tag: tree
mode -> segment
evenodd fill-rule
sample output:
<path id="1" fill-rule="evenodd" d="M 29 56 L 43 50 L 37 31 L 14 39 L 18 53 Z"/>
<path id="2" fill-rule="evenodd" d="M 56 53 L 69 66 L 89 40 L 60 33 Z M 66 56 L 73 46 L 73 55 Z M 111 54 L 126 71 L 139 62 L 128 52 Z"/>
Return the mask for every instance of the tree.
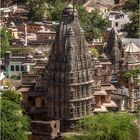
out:
<path id="1" fill-rule="evenodd" d="M 70 139 L 71 138 L 66 139 L 65 137 L 65 140 L 136 140 L 138 135 L 137 134 L 138 131 L 136 127 L 133 123 L 135 117 L 129 114 L 125 113 L 102 113 L 104 114 L 99 114 L 92 116 L 88 116 L 79 121 L 79 125 L 83 127 L 81 131 L 80 132 L 81 135 L 79 136 L 74 136 Z"/>
<path id="2" fill-rule="evenodd" d="M 78 12 L 80 23 L 85 32 L 85 36 L 87 41 L 90 42 L 94 41 L 93 40 L 93 38 L 97 38 L 101 37 L 102 32 L 108 31 L 107 30 L 107 29 L 109 26 L 109 20 L 107 18 L 103 18 L 102 14 L 100 14 L 100 12 L 96 10 L 94 10 L 91 12 L 90 13 L 85 10 L 85 8 L 81 5 L 82 6 L 77 6 Z"/>
<path id="3" fill-rule="evenodd" d="M 127 37 L 132 38 L 139 38 L 140 34 L 139 19 L 139 10 L 136 11 L 132 13 L 131 12 L 130 19 L 131 22 L 126 25 L 126 30 L 128 33 Z"/>
<path id="4" fill-rule="evenodd" d="M 85 36 L 88 42 L 90 42 L 94 39 L 92 38 L 98 38 L 100 37 L 102 32 L 107 31 L 107 29 L 109 26 L 109 22 L 107 18 L 103 18 L 103 16 L 98 12 L 100 11 L 92 11 L 91 13 L 87 12 L 83 6 L 82 5 L 78 5 L 76 4 L 75 6 L 78 11 L 78 15 L 79 17 L 80 23 L 82 27 L 85 32 Z M 62 10 L 66 5 L 68 3 L 61 2 L 61 0 L 56 0 L 55 5 L 54 3 L 54 8 L 51 14 L 50 15 L 50 20 L 55 20 L 60 21 L 60 18 Z"/>
<path id="5" fill-rule="evenodd" d="M 125 2 L 123 6 L 123 9 L 127 11 L 132 11 L 133 12 L 139 9 L 139 0 L 129 0 L 125 1 Z"/>
<path id="6" fill-rule="evenodd" d="M 44 16 L 47 12 L 48 11 L 48 7 L 47 0 L 40 0 L 42 1 L 38 0 L 27 0 L 26 4 L 28 7 L 30 11 L 29 15 L 29 19 L 33 20 L 34 21 L 42 21 L 44 17 Z"/>
<path id="7" fill-rule="evenodd" d="M 126 30 L 128 33 L 127 37 L 132 38 L 139 38 L 140 34 L 140 30 L 139 23 L 140 22 L 139 19 L 139 0 L 129 0 L 125 2 L 123 9 L 129 12 L 131 12 L 130 16 L 130 20 L 131 22 L 126 25 Z"/>
<path id="8" fill-rule="evenodd" d="M 99 57 L 99 53 L 97 49 L 95 48 L 91 48 L 90 50 L 94 57 L 98 58 Z"/>
<path id="9" fill-rule="evenodd" d="M 129 82 L 131 78 L 134 78 L 134 83 L 140 83 L 140 81 L 136 80 L 135 78 L 139 77 L 137 76 L 140 75 L 140 69 L 133 69 L 135 70 L 131 70 L 125 71 L 122 75 L 122 76 L 126 82 Z"/>
<path id="10" fill-rule="evenodd" d="M 25 115 L 23 115 L 24 110 L 21 108 L 20 103 L 20 94 L 15 91 L 9 90 L 5 91 L 3 91 L 1 97 L 1 136 L 2 140 L 28 140 L 28 136 L 27 133 L 29 130 L 29 118 Z"/>
<path id="11" fill-rule="evenodd" d="M 9 50 L 10 50 L 10 46 L 9 41 L 11 37 L 11 36 L 7 29 L 6 28 L 2 28 L 0 31 L 1 43 L 0 54 L 1 52 L 1 57 L 4 57 L 5 56 L 5 52 Z"/>
<path id="12" fill-rule="evenodd" d="M 53 21 L 60 21 L 61 17 L 62 10 L 63 10 L 67 3 L 65 1 L 63 2 L 60 0 L 55 0 L 53 6 L 52 4 L 53 8 L 49 15 L 49 19 Z"/>

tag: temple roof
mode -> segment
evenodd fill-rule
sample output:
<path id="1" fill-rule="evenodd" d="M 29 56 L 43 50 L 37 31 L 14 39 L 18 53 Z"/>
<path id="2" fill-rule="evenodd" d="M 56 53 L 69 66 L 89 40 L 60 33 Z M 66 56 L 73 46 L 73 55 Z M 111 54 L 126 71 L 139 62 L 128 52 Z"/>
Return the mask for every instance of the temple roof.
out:
<path id="1" fill-rule="evenodd" d="M 140 52 L 140 48 L 139 50 L 138 46 L 136 46 L 133 42 L 132 44 L 131 42 L 127 44 L 124 48 L 124 52 L 127 53 L 133 53 Z"/>
<path id="2" fill-rule="evenodd" d="M 118 88 L 114 94 L 122 96 L 127 96 L 128 98 L 129 94 L 128 89 L 123 86 L 119 88 Z"/>

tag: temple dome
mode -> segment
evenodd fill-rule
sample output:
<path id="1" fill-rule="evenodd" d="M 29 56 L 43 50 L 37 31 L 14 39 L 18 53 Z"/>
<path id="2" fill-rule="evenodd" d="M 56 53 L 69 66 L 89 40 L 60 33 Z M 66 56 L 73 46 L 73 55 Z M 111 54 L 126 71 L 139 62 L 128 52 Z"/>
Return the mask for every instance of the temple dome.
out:
<path id="1" fill-rule="evenodd" d="M 28 54 L 26 58 L 32 59 L 33 57 L 30 53 L 29 56 Z"/>
<path id="2" fill-rule="evenodd" d="M 9 26 L 10 24 L 10 27 L 14 28 L 12 27 L 16 27 L 16 26 L 14 22 L 10 22 Z"/>
<path id="3" fill-rule="evenodd" d="M 40 31 L 45 31 L 46 30 L 44 26 L 43 25 L 40 27 Z"/>

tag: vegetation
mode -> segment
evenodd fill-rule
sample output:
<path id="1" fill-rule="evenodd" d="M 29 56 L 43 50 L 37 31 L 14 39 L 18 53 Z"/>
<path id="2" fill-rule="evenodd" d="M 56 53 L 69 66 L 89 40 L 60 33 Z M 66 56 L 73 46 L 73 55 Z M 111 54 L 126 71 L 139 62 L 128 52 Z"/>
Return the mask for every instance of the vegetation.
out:
<path id="1" fill-rule="evenodd" d="M 94 57 L 98 58 L 99 57 L 99 53 L 97 49 L 95 48 L 91 48 L 90 50 Z"/>
<path id="2" fill-rule="evenodd" d="M 139 9 L 139 0 L 127 0 L 124 5 L 123 8 L 124 10 L 129 11 L 133 11 L 134 12 Z"/>
<path id="3" fill-rule="evenodd" d="M 133 70 L 129 70 L 123 73 L 122 77 L 128 82 L 132 77 L 134 79 L 134 83 L 136 83 L 140 82 L 140 81 L 136 80 L 135 78 L 139 77 L 137 76 L 140 75 L 140 69 L 135 69 Z"/>
<path id="4" fill-rule="evenodd" d="M 108 113 L 104 114 L 100 114 L 93 116 L 88 116 L 81 120 L 79 123 L 80 127 L 82 124 L 83 128 L 80 132 L 81 135 L 79 137 L 78 135 L 76 136 L 68 137 L 67 139 L 65 136 L 64 140 L 136 140 L 137 138 L 137 134 L 138 130 L 137 130 L 136 126 L 134 126 L 133 122 L 135 118 L 131 115 L 126 113 Z"/>
<path id="5" fill-rule="evenodd" d="M 135 38 L 139 38 L 140 34 L 139 19 L 139 0 L 129 0 L 125 2 L 124 9 L 125 10 L 129 12 L 131 12 L 130 17 L 131 23 L 129 23 L 126 25 L 126 29 L 128 33 L 128 36 L 126 37 Z"/>
<path id="6" fill-rule="evenodd" d="M 1 139 L 4 140 L 28 140 L 28 137 L 27 132 L 29 129 L 29 118 L 21 113 L 24 112 L 20 105 L 20 94 L 18 92 L 10 90 L 6 90 L 8 91 L 3 91 L 1 97 L 2 98 L 1 101 Z"/>
<path id="7" fill-rule="evenodd" d="M 66 2 L 62 2 L 62 0 L 55 0 L 54 5 L 53 3 L 53 8 L 48 17 L 50 19 L 48 20 L 56 21 L 60 21 L 62 11 L 67 4 Z"/>
<path id="8" fill-rule="evenodd" d="M 90 42 L 94 39 L 92 38 L 98 38 L 100 37 L 102 32 L 106 31 L 109 26 L 109 22 L 107 18 L 103 18 L 99 11 L 93 11 L 90 13 L 88 13 L 82 5 L 76 5 L 78 12 L 80 23 L 83 28 L 84 29 L 86 38 L 88 42 Z M 32 20 L 41 21 L 44 17 L 45 13 L 47 18 L 47 19 L 53 21 L 60 21 L 60 19 L 62 11 L 67 4 L 68 4 L 66 0 L 52 0 L 54 1 L 48 0 L 42 0 L 41 4 L 40 1 L 41 0 L 27 0 L 27 4 L 30 9 L 30 15 L 28 16 L 32 17 Z"/>
<path id="9" fill-rule="evenodd" d="M 85 10 L 83 6 L 78 6 L 80 7 L 77 7 L 79 15 L 79 18 L 81 25 L 85 32 L 85 36 L 88 42 L 94 41 L 93 40 L 93 38 L 97 38 L 101 37 L 101 33 L 105 32 L 109 26 L 109 20 L 107 18 L 103 18 L 99 11 L 95 10 L 94 10 L 91 12 L 90 13 Z"/>
<path id="10" fill-rule="evenodd" d="M 6 28 L 1 28 L 0 31 L 1 45 L 0 51 L 1 55 L 1 57 L 4 57 L 5 56 L 5 52 L 10 50 L 10 46 L 9 41 L 11 39 L 11 35 Z"/>
<path id="11" fill-rule="evenodd" d="M 48 7 L 47 0 L 40 0 L 42 1 L 38 0 L 27 0 L 26 4 L 29 8 L 30 12 L 29 14 L 29 18 L 34 21 L 39 21 L 43 20 L 43 19 L 45 15 L 46 14 L 47 14 Z"/>
<path id="12" fill-rule="evenodd" d="M 131 13 L 130 17 L 131 23 L 130 23 L 126 25 L 126 29 L 128 33 L 127 37 L 132 38 L 139 38 L 140 34 L 139 19 L 139 14 L 138 10 L 135 12 Z"/>

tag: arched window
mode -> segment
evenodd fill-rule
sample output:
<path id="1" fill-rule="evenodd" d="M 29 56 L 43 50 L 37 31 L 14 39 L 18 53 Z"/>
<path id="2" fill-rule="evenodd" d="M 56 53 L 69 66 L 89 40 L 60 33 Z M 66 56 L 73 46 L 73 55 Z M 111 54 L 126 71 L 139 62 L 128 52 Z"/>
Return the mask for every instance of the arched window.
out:
<path id="1" fill-rule="evenodd" d="M 22 64 L 21 69 L 21 71 L 24 71 L 24 66 Z"/>
<path id="2" fill-rule="evenodd" d="M 11 71 L 14 71 L 14 67 L 15 66 L 11 65 Z"/>
<path id="3" fill-rule="evenodd" d="M 16 71 L 19 71 L 19 67 L 20 66 L 16 65 Z"/>

